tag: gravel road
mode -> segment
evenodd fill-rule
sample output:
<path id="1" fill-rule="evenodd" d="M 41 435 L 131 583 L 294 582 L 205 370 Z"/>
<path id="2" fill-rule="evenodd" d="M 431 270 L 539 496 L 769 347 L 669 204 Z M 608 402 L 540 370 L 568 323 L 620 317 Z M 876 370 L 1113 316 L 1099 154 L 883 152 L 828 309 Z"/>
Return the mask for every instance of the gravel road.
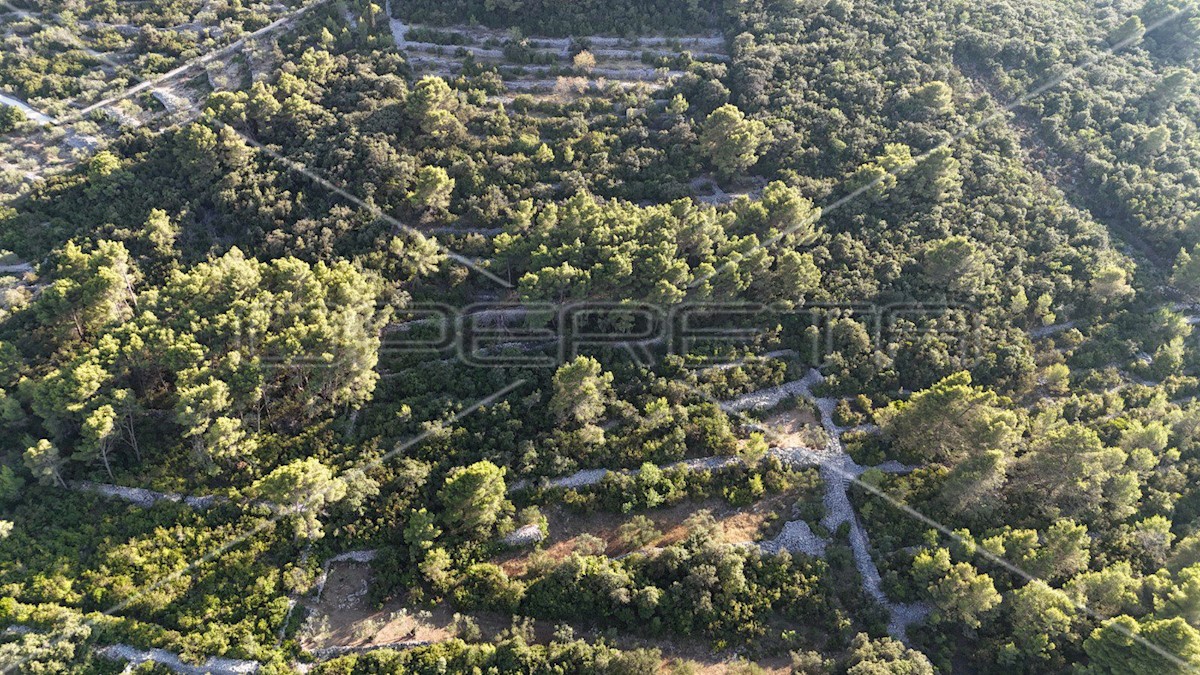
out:
<path id="1" fill-rule="evenodd" d="M 403 50 L 407 48 L 407 40 L 408 26 L 398 19 L 394 17 L 391 11 L 391 0 L 386 0 L 385 5 L 385 12 L 390 22 L 390 26 L 397 49 Z"/>
<path id="2" fill-rule="evenodd" d="M 196 496 L 187 496 L 175 493 L 168 493 L 133 487 L 129 487 L 83 481 L 71 481 L 68 485 L 71 489 L 87 492 L 94 492 L 105 496 L 130 502 L 142 507 L 149 507 L 160 501 L 182 502 L 194 508 L 207 508 L 220 501 L 227 501 L 222 497 L 214 495 Z"/>
<path id="3" fill-rule="evenodd" d="M 211 658 L 202 665 L 196 665 L 185 662 L 176 654 L 157 648 L 142 650 L 122 643 L 100 648 L 96 653 L 111 660 L 126 661 L 133 665 L 153 661 L 183 675 L 238 675 L 257 672 L 260 668 L 259 662 L 221 658 Z"/>
<path id="4" fill-rule="evenodd" d="M 790 397 L 797 395 L 811 397 L 810 389 L 813 384 L 820 381 L 820 373 L 814 370 L 802 379 L 786 383 L 770 388 L 750 393 L 736 399 L 723 403 L 721 408 L 732 412 L 770 408 Z"/>
<path id="5" fill-rule="evenodd" d="M 810 387 L 824 380 L 818 371 L 814 370 L 802 382 L 806 383 L 803 395 L 811 399 L 819 410 L 822 424 L 829 439 L 827 460 L 821 464 L 820 471 L 825 488 L 824 503 L 826 512 L 821 524 L 832 532 L 843 523 L 849 523 L 849 538 L 856 567 L 860 574 L 865 592 L 889 611 L 889 634 L 907 644 L 907 626 L 922 619 L 928 614 L 928 609 L 921 604 L 903 605 L 891 602 L 882 589 L 879 571 L 870 553 L 868 537 L 848 497 L 848 485 L 867 469 L 856 463 L 844 450 L 839 437 L 847 430 L 833 423 L 833 412 L 838 400 L 831 398 L 815 398 Z M 889 462 L 879 468 L 898 472 L 912 469 L 896 462 Z"/>

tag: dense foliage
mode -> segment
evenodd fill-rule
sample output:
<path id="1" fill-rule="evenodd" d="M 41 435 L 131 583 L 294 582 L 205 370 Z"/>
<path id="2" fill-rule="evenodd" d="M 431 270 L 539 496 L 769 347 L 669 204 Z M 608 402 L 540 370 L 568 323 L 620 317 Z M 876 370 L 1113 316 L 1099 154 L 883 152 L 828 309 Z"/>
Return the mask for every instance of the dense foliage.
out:
<path id="1" fill-rule="evenodd" d="M 0 627 L 0 655 L 29 672 L 108 672 L 94 648 L 119 643 L 168 649 L 196 662 L 212 656 L 251 659 L 283 672 L 314 656 L 299 627 L 319 617 L 324 562 L 345 551 L 375 551 L 361 602 L 564 623 L 553 637 L 517 626 L 486 639 L 467 630 L 432 645 L 343 656 L 316 665 L 315 672 L 656 672 L 664 650 L 623 647 L 630 637 L 758 658 L 791 654 L 794 672 L 1184 672 L 1200 663 L 1200 408 L 1191 300 L 1200 289 L 1200 112 L 1195 101 L 1200 11 L 1191 0 L 1028 2 L 1024 0 L 649 2 L 419 1 L 376 4 L 344 1 L 315 7 L 272 38 L 270 66 L 212 92 L 179 124 L 123 128 L 105 148 L 0 206 L 0 421 Z M 151 76 L 268 23 L 278 7 L 215 2 L 49 7 L 125 60 L 129 77 Z M 88 52 L 25 17 L 4 37 L 0 86 L 29 99 L 95 101 Z M 692 309 L 707 341 L 680 355 L 673 335 L 645 337 L 631 308 Z M 481 349 L 411 348 L 414 340 L 470 326 L 495 339 Z M 587 302 L 627 309 L 576 326 L 545 307 Z M 555 345 L 532 338 L 557 330 L 597 330 L 624 343 Z M 752 330 L 730 337 L 721 308 L 737 302 Z M 32 126 L 0 106 L 0 134 L 17 139 Z M 422 314 L 430 306 L 468 308 L 448 325 Z M 92 481 L 169 492 L 97 494 Z M 546 74 L 552 90 L 523 89 L 516 74 Z M 732 535 L 707 511 L 717 504 L 742 528 Z M 571 625 L 613 640 L 575 640 Z M 606 72 L 655 76 L 605 83 Z M 761 545 L 776 534 L 796 552 Z M 706 355 L 738 360 L 705 369 Z M 728 405 L 746 395 L 766 406 Z"/>

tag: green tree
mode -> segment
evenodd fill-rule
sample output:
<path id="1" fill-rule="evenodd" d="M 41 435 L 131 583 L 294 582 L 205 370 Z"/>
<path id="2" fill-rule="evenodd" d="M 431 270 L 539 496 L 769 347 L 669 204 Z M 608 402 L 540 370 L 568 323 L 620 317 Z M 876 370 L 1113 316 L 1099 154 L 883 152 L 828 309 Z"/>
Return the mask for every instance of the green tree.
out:
<path id="1" fill-rule="evenodd" d="M 961 163 L 954 155 L 951 146 L 939 146 L 920 158 L 914 165 L 905 178 L 903 192 L 911 195 L 914 201 L 926 201 L 934 203 L 940 203 L 960 197 L 962 184 Z"/>
<path id="2" fill-rule="evenodd" d="M 433 546 L 442 533 L 441 529 L 437 527 L 437 517 L 422 508 L 411 513 L 404 528 L 404 539 L 410 549 L 410 555 L 415 560 L 422 560 Z"/>
<path id="3" fill-rule="evenodd" d="M 1177 68 L 1168 71 L 1154 88 L 1154 96 L 1165 101 L 1172 101 L 1177 100 L 1187 94 L 1192 84 L 1192 73 L 1185 69 Z"/>
<path id="4" fill-rule="evenodd" d="M 265 262 L 248 258 L 236 247 L 224 255 L 173 274 L 147 305 L 150 335 L 161 334 L 161 324 L 178 335 L 167 347 L 180 351 L 197 373 L 184 378 L 180 389 L 204 386 L 209 403 L 202 411 L 210 418 L 218 413 L 236 420 L 274 408 L 287 416 L 291 425 L 301 424 L 333 409 L 356 406 L 370 399 L 379 376 L 376 368 L 381 332 L 391 313 L 380 307 L 382 281 L 345 261 L 311 264 L 295 258 L 280 258 Z"/>
<path id="5" fill-rule="evenodd" d="M 897 185 L 897 176 L 913 167 L 915 163 L 911 148 L 901 143 L 890 143 L 885 146 L 883 154 L 876 156 L 872 161 L 862 164 L 847 180 L 847 185 L 852 193 L 864 192 L 869 196 L 880 199 Z"/>
<path id="6" fill-rule="evenodd" d="M 1140 17 L 1135 15 L 1129 18 L 1108 36 L 1108 41 L 1111 46 L 1119 48 L 1135 44 L 1141 40 L 1146 34 L 1146 28 Z"/>
<path id="7" fill-rule="evenodd" d="M 1164 151 L 1171 140 L 1171 133 L 1170 128 L 1164 125 L 1159 125 L 1146 130 L 1138 146 L 1138 151 L 1143 157 L 1150 158 L 1160 154 Z"/>
<path id="8" fill-rule="evenodd" d="M 50 325 L 66 323 L 77 338 L 82 340 L 94 335 L 104 326 L 130 318 L 136 305 L 134 286 L 137 274 L 127 250 L 121 243 L 100 240 L 91 251 L 86 251 L 72 240 L 58 254 L 52 281 L 39 297 L 36 304 L 36 311 L 43 322 Z"/>
<path id="9" fill-rule="evenodd" d="M 1090 549 L 1091 539 L 1086 526 L 1067 519 L 1055 521 L 1040 537 L 1040 545 L 1034 559 L 1027 568 L 1034 576 L 1051 581 L 1071 576 L 1086 569 L 1091 557 Z"/>
<path id="10" fill-rule="evenodd" d="M 622 524 L 618 529 L 618 536 L 625 546 L 632 548 L 638 548 L 658 538 L 661 534 L 651 519 L 644 515 L 639 514 L 633 516 L 630 520 Z"/>
<path id="11" fill-rule="evenodd" d="M 450 145 L 466 137 L 466 129 L 457 116 L 460 102 L 457 95 L 441 77 L 427 76 L 417 82 L 408 100 L 409 111 L 416 120 L 422 133 L 428 138 L 431 145 Z"/>
<path id="12" fill-rule="evenodd" d="M 930 243 L 924 253 L 923 270 L 927 283 L 934 288 L 948 290 L 953 293 L 970 294 L 977 292 L 981 288 L 986 268 L 975 244 L 964 236 L 955 236 Z"/>
<path id="13" fill-rule="evenodd" d="M 852 641 L 846 663 L 846 675 L 933 675 L 934 671 L 933 666 L 925 655 L 918 651 L 907 648 L 903 643 L 886 637 L 872 640 L 866 633 L 859 633 Z"/>
<path id="14" fill-rule="evenodd" d="M 1200 532 L 1193 532 L 1178 541 L 1173 548 L 1167 566 L 1170 571 L 1177 572 L 1187 567 L 1200 563 Z"/>
<path id="15" fill-rule="evenodd" d="M 1141 495 L 1137 474 L 1126 466 L 1127 454 L 1119 448 L 1107 447 L 1095 431 L 1082 425 L 1056 421 L 1034 435 L 1029 450 L 1022 458 L 1013 485 L 1026 499 L 1028 503 L 1052 518 L 1066 517 L 1070 518 L 1091 517 L 1102 514 L 1114 520 L 1121 520 L 1132 514 Z"/>
<path id="16" fill-rule="evenodd" d="M 30 470 L 40 483 L 47 485 L 56 485 L 60 487 L 66 487 L 60 472 L 63 461 L 57 447 L 47 439 L 41 439 L 33 446 L 26 449 L 24 453 L 24 464 Z"/>
<path id="17" fill-rule="evenodd" d="M 1009 592 L 1004 598 L 1003 610 L 1011 627 L 1011 641 L 1001 647 L 1001 656 L 1004 661 L 1018 667 L 1031 662 L 1052 661 L 1056 667 L 1063 667 L 1059 644 L 1070 635 L 1074 619 L 1078 611 L 1066 594 L 1049 586 L 1041 580 L 1033 580 L 1024 586 Z"/>
<path id="18" fill-rule="evenodd" d="M 1155 610 L 1158 615 L 1165 618 L 1176 617 L 1182 618 L 1194 627 L 1200 627 L 1200 565 L 1192 565 L 1181 570 L 1174 575 L 1174 584 L 1169 588 L 1164 596 L 1155 599 Z"/>
<path id="19" fill-rule="evenodd" d="M 563 365 L 556 372 L 553 379 L 553 392 L 550 402 L 551 411 L 559 422 L 583 426 L 594 425 L 601 417 L 612 396 L 612 374 L 604 371 L 598 361 L 591 357 L 579 356 L 571 362 Z"/>
<path id="20" fill-rule="evenodd" d="M 507 490 L 504 478 L 505 470 L 488 461 L 481 461 L 466 467 L 457 467 L 448 474 L 444 485 L 438 493 L 438 498 L 444 508 L 443 519 L 447 532 L 470 538 L 485 539 L 490 535 L 498 520 L 510 506 L 505 498 Z"/>
<path id="21" fill-rule="evenodd" d="M 85 418 L 82 429 L 83 435 L 81 449 L 85 454 L 92 453 L 100 457 L 110 478 L 113 476 L 110 459 L 110 453 L 117 436 L 118 429 L 116 412 L 111 405 L 106 404 L 100 406 L 94 410 Z"/>
<path id="22" fill-rule="evenodd" d="M 179 391 L 175 412 L 177 421 L 184 429 L 184 437 L 192 439 L 194 449 L 199 453 L 215 458 L 226 454 L 220 446 L 209 445 L 207 433 L 214 424 L 231 406 L 229 386 L 220 380 L 210 379 L 205 382 L 188 386 Z"/>
<path id="23" fill-rule="evenodd" d="M 1200 633 L 1180 618 L 1139 620 L 1123 615 L 1106 621 L 1090 635 L 1083 644 L 1090 663 L 1082 670 L 1090 675 L 1168 675 L 1195 672 L 1200 666 Z"/>
<path id="24" fill-rule="evenodd" d="M 15 106 L 11 106 L 0 103 L 0 134 L 7 133 L 15 129 L 22 124 L 28 119 L 24 112 Z"/>
<path id="25" fill-rule="evenodd" d="M 448 552 L 443 548 L 431 548 L 424 556 L 420 563 L 419 568 L 423 576 L 435 590 L 441 593 L 449 591 L 456 579 L 453 562 Z"/>
<path id="26" fill-rule="evenodd" d="M 735 177 L 756 164 L 759 158 L 758 150 L 767 138 L 767 127 L 760 121 L 748 117 L 734 105 L 726 104 L 715 110 L 704 121 L 700 137 L 701 146 L 721 175 L 727 179 Z"/>
<path id="27" fill-rule="evenodd" d="M 422 209 L 428 214 L 439 215 L 444 215 L 449 212 L 451 198 L 455 185 L 454 179 L 449 176 L 444 168 L 434 166 L 424 166 L 418 171 L 413 189 L 409 195 L 410 202 L 416 207 Z"/>
<path id="28" fill-rule="evenodd" d="M 690 109 L 690 104 L 685 96 L 681 93 L 677 93 L 668 104 L 665 111 L 670 115 L 675 116 L 680 116 L 686 113 Z"/>
<path id="29" fill-rule="evenodd" d="M 15 502 L 20 495 L 24 487 L 24 480 L 10 467 L 6 465 L 0 465 L 0 504 L 7 504 Z"/>
<path id="30" fill-rule="evenodd" d="M 1102 303 L 1111 303 L 1126 299 L 1134 295 L 1134 290 L 1128 283 L 1126 270 L 1115 265 L 1107 265 L 1102 267 L 1096 272 L 1091 281 L 1091 290 L 1096 299 Z"/>
<path id="31" fill-rule="evenodd" d="M 753 284 L 754 290 L 763 290 L 762 297 L 773 300 L 787 307 L 801 305 L 820 287 L 821 273 L 811 254 L 792 251 L 784 251 L 778 257 L 775 267 L 770 274 L 766 276 L 767 285 Z"/>
<path id="32" fill-rule="evenodd" d="M 921 110 L 930 116 L 947 114 L 953 111 L 953 89 L 943 81 L 932 81 L 912 91 L 912 101 Z"/>
<path id="33" fill-rule="evenodd" d="M 944 622 L 961 623 L 971 628 L 978 628 L 981 624 L 981 618 L 998 605 L 1002 599 L 989 575 L 980 573 L 969 563 L 952 563 L 948 549 L 940 548 L 933 550 L 924 550 L 915 557 L 912 566 L 914 578 L 925 585 L 929 597 L 935 608 L 935 619 Z"/>
<path id="34" fill-rule="evenodd" d="M 979 452 L 969 456 L 952 469 L 941 486 L 940 497 L 950 512 L 976 515 L 988 513 L 997 507 L 1002 490 L 1006 481 L 1010 457 L 1005 451 L 993 449 Z"/>
<path id="35" fill-rule="evenodd" d="M 347 495 L 347 485 L 331 469 L 315 458 L 310 457 L 278 467 L 265 477 L 255 482 L 251 489 L 251 494 L 272 504 L 274 510 L 279 516 L 292 518 L 295 526 L 295 535 L 302 539 L 321 539 L 324 533 L 320 518 L 327 507 L 342 500 Z"/>
<path id="36" fill-rule="evenodd" d="M 758 203 L 764 209 L 766 227 L 777 232 L 789 232 L 790 242 L 794 245 L 809 245 L 816 239 L 819 232 L 817 223 L 821 215 L 821 208 L 814 206 L 812 201 L 804 197 L 799 190 L 780 181 L 772 181 L 765 187 Z"/>
<path id="37" fill-rule="evenodd" d="M 73 361 L 51 370 L 41 380 L 26 380 L 20 385 L 30 401 L 30 408 L 41 421 L 44 428 L 53 434 L 53 440 L 64 444 L 71 443 L 82 419 L 96 403 L 103 390 L 112 380 L 111 374 L 104 366 L 104 361 L 113 357 L 114 340 L 106 336 L 100 340 L 102 349 L 92 350 L 83 354 Z"/>
<path id="38" fill-rule="evenodd" d="M 411 277 L 425 277 L 435 274 L 448 257 L 444 249 L 433 239 L 413 231 L 406 238 L 394 237 L 389 244 L 389 252 L 400 260 L 400 266 L 406 276 Z"/>
<path id="39" fill-rule="evenodd" d="M 1200 243 L 1190 250 L 1180 249 L 1171 276 L 1171 284 L 1190 297 L 1195 298 L 1200 297 Z"/>
<path id="40" fill-rule="evenodd" d="M 1119 561 L 1096 571 L 1088 571 L 1077 575 L 1064 586 L 1064 590 L 1075 600 L 1076 604 L 1088 607 L 1098 614 L 1111 616 L 1129 612 L 1139 612 L 1140 606 L 1139 594 L 1142 589 L 1142 581 L 1135 577 L 1129 562 Z"/>
<path id="41" fill-rule="evenodd" d="M 885 437 L 902 456 L 923 461 L 933 461 L 956 464 L 968 455 L 991 449 L 1010 454 L 1021 434 L 1021 425 L 1017 416 L 1006 408 L 1008 403 L 993 392 L 972 385 L 970 373 L 960 372 L 947 377 L 928 389 L 916 393 L 907 401 L 893 403 L 878 413 L 877 418 Z"/>
<path id="42" fill-rule="evenodd" d="M 143 236 L 157 254 L 164 257 L 174 257 L 176 253 L 175 247 L 179 232 L 178 226 L 171 221 L 167 212 L 157 208 L 151 210 L 143 231 Z"/>

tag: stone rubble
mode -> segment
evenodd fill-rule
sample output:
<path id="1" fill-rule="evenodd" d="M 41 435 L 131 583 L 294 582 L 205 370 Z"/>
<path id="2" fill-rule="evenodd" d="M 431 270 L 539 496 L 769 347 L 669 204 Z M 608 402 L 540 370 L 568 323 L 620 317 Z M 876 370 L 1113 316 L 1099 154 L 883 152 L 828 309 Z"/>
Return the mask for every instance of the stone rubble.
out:
<path id="1" fill-rule="evenodd" d="M 803 554 L 815 557 L 824 557 L 827 542 L 813 532 L 807 522 L 798 519 L 785 524 L 783 529 L 775 538 L 758 543 L 758 547 L 766 554 L 773 554 L 785 551 L 795 554 Z"/>
<path id="2" fill-rule="evenodd" d="M 151 661 L 162 665 L 181 675 L 240 675 L 257 672 L 261 666 L 259 662 L 225 658 L 211 658 L 201 665 L 186 663 L 176 654 L 158 648 L 140 649 L 124 644 L 116 644 L 101 648 L 96 653 L 111 660 L 126 661 L 132 666 Z"/>
<path id="3" fill-rule="evenodd" d="M 523 548 L 535 545 L 543 541 L 544 537 L 542 529 L 536 524 L 531 524 L 522 527 L 512 532 L 502 539 L 501 543 L 506 546 L 513 548 Z"/>
<path id="4" fill-rule="evenodd" d="M 142 507 L 149 507 L 160 501 L 182 502 L 194 508 L 207 508 L 219 502 L 227 501 L 226 498 L 214 495 L 190 496 L 173 493 L 160 492 L 142 488 L 130 487 L 84 481 L 73 481 L 68 484 L 70 488 L 80 491 L 99 493 L 104 496 L 123 500 Z"/>

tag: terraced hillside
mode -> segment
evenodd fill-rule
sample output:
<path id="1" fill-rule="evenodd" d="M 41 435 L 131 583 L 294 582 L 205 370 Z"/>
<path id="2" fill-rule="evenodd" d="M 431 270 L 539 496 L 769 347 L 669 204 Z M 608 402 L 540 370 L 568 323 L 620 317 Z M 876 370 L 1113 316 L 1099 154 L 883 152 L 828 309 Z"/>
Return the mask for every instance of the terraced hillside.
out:
<path id="1" fill-rule="evenodd" d="M 394 17 L 390 23 L 395 42 L 418 72 L 452 80 L 461 77 L 472 86 L 485 90 L 495 99 L 511 102 L 515 95 L 528 94 L 538 98 L 567 99 L 590 92 L 634 88 L 652 92 L 663 88 L 692 68 L 703 68 L 728 62 L 723 35 L 685 35 L 673 37 L 644 36 L 628 38 L 584 35 L 566 38 L 554 38 L 476 27 L 416 24 Z M 405 12 L 399 2 L 393 11 L 388 5 L 391 12 Z"/>

